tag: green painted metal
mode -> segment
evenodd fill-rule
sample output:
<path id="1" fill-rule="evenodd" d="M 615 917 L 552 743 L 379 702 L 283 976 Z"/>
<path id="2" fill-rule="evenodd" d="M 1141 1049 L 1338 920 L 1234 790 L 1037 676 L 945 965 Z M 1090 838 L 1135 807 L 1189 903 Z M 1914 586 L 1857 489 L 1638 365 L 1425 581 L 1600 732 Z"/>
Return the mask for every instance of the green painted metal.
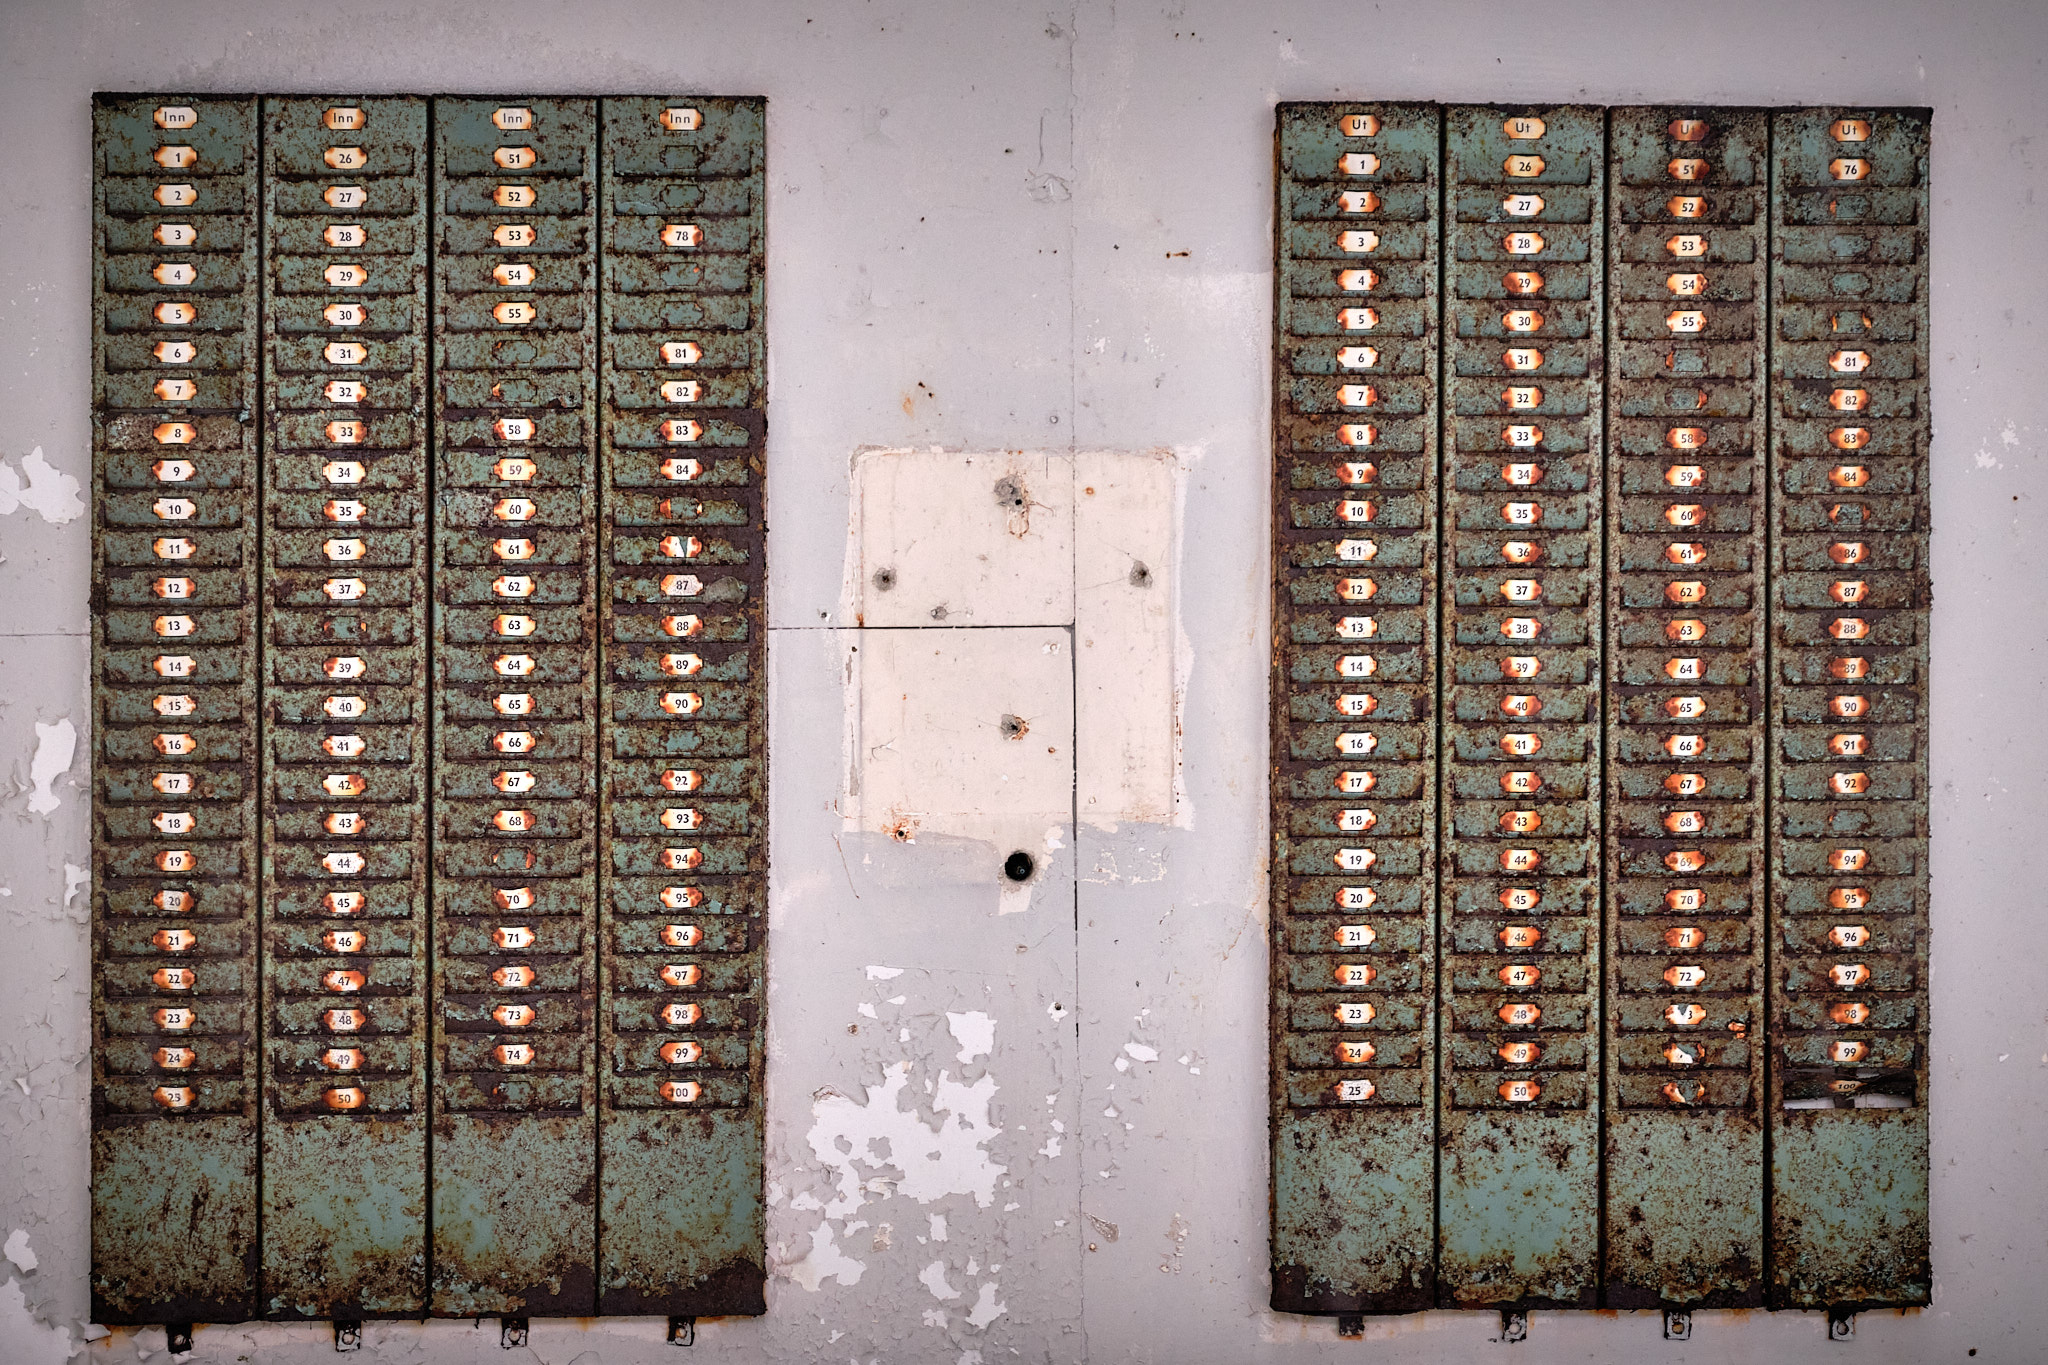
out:
<path id="1" fill-rule="evenodd" d="M 597 460 L 594 445 L 598 313 L 595 301 L 597 109 L 595 100 L 510 98 L 434 101 L 434 467 L 432 756 L 434 960 L 430 1306 L 436 1315 L 580 1315 L 596 1311 L 596 890 Z"/>
<path id="2" fill-rule="evenodd" d="M 1928 622 L 1928 110 L 1815 108 L 1773 115 L 1770 717 L 1774 742 L 1770 771 L 1771 1301 L 1774 1306 L 1851 1308 L 1927 1303 L 1931 1285 L 1927 1202 Z"/>
<path id="3" fill-rule="evenodd" d="M 264 980 L 263 1315 L 333 1319 L 420 1315 L 426 1303 L 427 991 L 427 758 L 424 699 L 428 660 L 427 251 L 427 104 L 421 98 L 273 97 L 263 100 L 264 285 L 262 398 L 265 423 L 263 570 L 263 974 Z"/>
<path id="4" fill-rule="evenodd" d="M 1443 812 L 1440 1088 L 1439 1303 L 1453 1307 L 1594 1307 L 1599 1289 L 1600 738 L 1604 116 L 1598 108 L 1459 107 L 1445 111 L 1444 551 L 1448 578 L 1442 601 Z"/>
<path id="5" fill-rule="evenodd" d="M 1656 106 L 1609 111 L 1606 753 L 1604 1306 L 1625 1308 L 1761 1306 L 1763 1299 L 1763 612 L 1768 115 L 1756 110 Z"/>
<path id="6" fill-rule="evenodd" d="M 679 96 L 604 99 L 602 116 L 599 597 L 599 994 L 599 1312 L 693 1317 L 765 1312 L 763 1117 L 767 816 L 764 511 L 765 333 L 763 312 L 765 100 Z"/>
<path id="7" fill-rule="evenodd" d="M 257 136 L 254 99 L 104 94 L 94 100 L 94 752 L 92 1181 L 93 1319 L 110 1324 L 251 1318 L 257 1304 L 256 623 L 258 433 L 248 408 L 257 362 Z"/>
<path id="8" fill-rule="evenodd" d="M 1440 110 L 1427 104 L 1282 104 L 1278 114 L 1279 195 L 1274 363 L 1272 905 L 1272 1305 L 1281 1312 L 1404 1312 L 1434 1303 L 1436 1076 L 1436 747 L 1438 192 Z"/>

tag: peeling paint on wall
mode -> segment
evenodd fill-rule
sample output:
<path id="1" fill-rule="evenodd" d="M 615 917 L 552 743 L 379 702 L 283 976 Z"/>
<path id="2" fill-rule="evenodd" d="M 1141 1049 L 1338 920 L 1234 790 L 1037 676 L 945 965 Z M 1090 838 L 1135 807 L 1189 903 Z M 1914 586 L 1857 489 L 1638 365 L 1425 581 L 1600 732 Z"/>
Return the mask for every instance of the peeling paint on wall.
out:
<path id="1" fill-rule="evenodd" d="M 33 788 L 27 804 L 29 811 L 46 817 L 60 807 L 61 799 L 51 788 L 55 780 L 70 769 L 76 753 L 77 733 L 68 717 L 51 724 L 36 723 L 37 747 L 31 762 L 30 773 Z"/>
<path id="2" fill-rule="evenodd" d="M 0 459 L 0 515 L 7 515 L 24 508 L 39 513 L 46 522 L 60 526 L 83 515 L 86 509 L 80 494 L 81 484 L 79 479 L 47 463 L 41 446 L 36 446 L 23 461 L 21 473 L 17 473 L 4 459 Z"/>

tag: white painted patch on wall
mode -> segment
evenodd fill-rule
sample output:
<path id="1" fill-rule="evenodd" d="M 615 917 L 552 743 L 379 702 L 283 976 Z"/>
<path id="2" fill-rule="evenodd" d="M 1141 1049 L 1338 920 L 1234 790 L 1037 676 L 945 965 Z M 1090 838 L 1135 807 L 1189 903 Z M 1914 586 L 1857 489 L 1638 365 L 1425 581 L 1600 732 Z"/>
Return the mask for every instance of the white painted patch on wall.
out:
<path id="1" fill-rule="evenodd" d="M 966 1321 L 978 1329 L 983 1329 L 1007 1311 L 1005 1304 L 997 1300 L 998 1286 L 993 1282 L 985 1282 L 980 1287 L 976 1303 L 966 1316 Z"/>
<path id="2" fill-rule="evenodd" d="M 996 877 L 998 860 L 1012 850 L 1056 852 L 1073 816 L 1109 829 L 1123 822 L 1176 822 L 1180 673 L 1177 597 L 1181 481 L 1176 457 L 1166 452 L 994 453 L 865 449 L 855 455 L 842 619 L 856 627 L 845 639 L 846 824 L 908 844 L 934 834 L 990 843 L 1000 914 L 1028 910 L 1037 877 L 1018 883 Z"/>
<path id="3" fill-rule="evenodd" d="M 83 515 L 86 509 L 80 495 L 80 480 L 57 469 L 46 461 L 42 447 L 36 446 L 23 461 L 21 473 L 17 473 L 4 459 L 0 459 L 0 516 L 22 509 L 38 512 L 47 523 L 62 525 Z"/>
<path id="4" fill-rule="evenodd" d="M 961 1048 L 956 1055 L 958 1061 L 966 1063 L 992 1052 L 995 1030 L 995 1019 L 981 1010 L 961 1013 L 947 1012 L 948 1027 Z"/>
<path id="5" fill-rule="evenodd" d="M 25 1229 L 18 1228 L 13 1230 L 0 1250 L 11 1263 L 24 1275 L 36 1271 L 39 1259 L 31 1248 L 29 1235 Z"/>
<path id="6" fill-rule="evenodd" d="M 950 1285 L 947 1280 L 946 1267 L 944 1261 L 933 1261 L 920 1272 L 919 1280 L 935 1298 L 941 1301 L 951 1301 L 961 1297 L 961 1291 Z"/>
<path id="7" fill-rule="evenodd" d="M 68 907 L 81 889 L 90 886 L 90 870 L 68 863 L 64 863 L 65 887 L 63 895 L 63 904 Z"/>
<path id="8" fill-rule="evenodd" d="M 894 1171 L 893 1192 L 927 1204 L 951 1194 L 971 1195 L 982 1209 L 991 1206 L 997 1184 L 1008 1168 L 991 1160 L 988 1146 L 1002 1131 L 988 1119 L 990 1103 L 999 1086 L 987 1075 L 965 1086 L 941 1072 L 932 1086 L 928 1106 L 933 1119 L 901 1106 L 914 1063 L 906 1059 L 888 1068 L 882 1085 L 865 1087 L 862 1102 L 827 1090 L 812 1102 L 814 1122 L 807 1136 L 812 1153 L 833 1176 L 835 1196 L 821 1207 L 826 1217 L 843 1219 L 860 1208 L 872 1190 L 871 1172 Z"/>
<path id="9" fill-rule="evenodd" d="M 788 1278 L 810 1292 L 817 1293 L 826 1280 L 835 1280 L 844 1287 L 857 1284 L 866 1268 L 865 1264 L 849 1256 L 836 1245 L 834 1232 L 830 1224 L 821 1222 L 810 1234 L 811 1244 L 809 1251 L 801 1260 L 781 1267 L 781 1272 Z"/>
<path id="10" fill-rule="evenodd" d="M 36 722 L 37 747 L 31 762 L 30 773 L 33 789 L 28 801 L 28 809 L 33 813 L 46 816 L 58 809 L 62 801 L 51 788 L 54 781 L 71 767 L 76 754 L 77 732 L 67 716 L 50 725 Z"/>

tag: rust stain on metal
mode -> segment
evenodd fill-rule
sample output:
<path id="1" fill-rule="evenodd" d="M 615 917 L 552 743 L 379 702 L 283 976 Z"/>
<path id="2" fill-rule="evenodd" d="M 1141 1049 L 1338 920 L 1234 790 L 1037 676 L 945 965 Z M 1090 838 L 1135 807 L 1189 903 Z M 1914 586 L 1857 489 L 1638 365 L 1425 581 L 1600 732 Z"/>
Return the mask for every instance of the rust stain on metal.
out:
<path id="1" fill-rule="evenodd" d="M 1272 914 L 1272 1305 L 1281 1312 L 1338 1313 L 1410 1311 L 1433 1305 L 1436 1100 L 1436 746 L 1439 109 L 1426 105 L 1287 104 L 1278 110 L 1278 192 L 1273 481 Z"/>
<path id="2" fill-rule="evenodd" d="M 1758 110 L 1665 107 L 1610 110 L 1607 580 L 1606 1031 L 1605 1304 L 1620 1308 L 1760 1306 L 1763 1262 L 1764 633 L 1765 364 L 1769 117 Z"/>
<path id="3" fill-rule="evenodd" d="M 435 454 L 433 621 L 433 1106 L 431 1308 L 437 1315 L 586 1315 L 596 1308 L 596 679 L 598 671 L 596 390 L 597 104 L 593 99 L 441 99 L 434 102 Z"/>
<path id="4" fill-rule="evenodd" d="M 1449 577 L 1443 599 L 1444 816 L 1441 1087 L 1443 1119 L 1439 1244 L 1440 1303 L 1464 1307 L 1593 1306 L 1597 1301 L 1601 763 L 1601 534 L 1604 346 L 1604 111 L 1590 108 L 1453 107 L 1445 112 L 1446 279 L 1444 544 Z"/>
<path id="5" fill-rule="evenodd" d="M 1926 1304 L 1930 1291 L 1927 1198 L 1927 866 L 1928 460 L 1927 218 L 1929 111 L 1837 108 L 1779 112 L 1773 117 L 1771 661 L 1771 991 L 1772 1306 L 1848 1308 Z"/>
<path id="6" fill-rule="evenodd" d="M 765 1312 L 762 1092 L 767 849 L 764 453 L 766 426 L 764 299 L 765 100 L 678 95 L 603 101 L 600 417 L 599 633 L 604 654 L 598 706 L 600 796 L 598 928 L 600 1043 L 598 1312 L 691 1317 Z"/>
<path id="7" fill-rule="evenodd" d="M 250 415 L 257 346 L 257 136 L 254 99 L 127 95 L 95 98 L 93 801 L 93 1317 L 106 1324 L 251 1318 L 257 1304 L 256 713 L 257 434 Z"/>
<path id="8" fill-rule="evenodd" d="M 427 946 L 427 760 L 428 543 L 427 374 L 427 102 L 416 98 L 311 97 L 263 101 L 265 223 L 262 403 L 265 416 L 262 887 L 264 934 L 263 1312 L 268 1316 L 344 1319 L 417 1315 L 426 1304 Z"/>

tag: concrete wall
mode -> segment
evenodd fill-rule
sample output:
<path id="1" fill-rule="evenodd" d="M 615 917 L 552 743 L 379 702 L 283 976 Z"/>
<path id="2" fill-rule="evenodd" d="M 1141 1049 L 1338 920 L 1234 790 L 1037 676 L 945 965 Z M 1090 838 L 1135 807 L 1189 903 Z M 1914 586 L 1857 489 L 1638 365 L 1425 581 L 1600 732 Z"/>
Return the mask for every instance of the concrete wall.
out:
<path id="1" fill-rule="evenodd" d="M 1277 98 L 1929 104 L 1935 108 L 1935 509 L 1933 1307 L 1861 1317 L 1853 1347 L 1829 1346 L 1815 1316 L 1702 1313 L 1690 1346 L 1662 1342 L 1654 1315 L 1537 1315 L 1516 1360 L 2041 1361 L 2048 1353 L 2025 1318 L 2048 1270 L 2042 1165 L 2048 1069 L 2041 898 L 2043 635 L 2040 454 L 2045 256 L 2048 6 L 1851 0 L 1673 5 L 1181 0 L 1065 3 L 623 0 L 403 4 L 387 0 L 7 0 L 0 21 L 0 869 L 0 1362 L 57 1362 L 87 1336 L 87 747 L 89 94 L 96 89 L 765 93 L 770 99 L 774 795 L 769 1316 L 705 1325 L 690 1360 L 859 1362 L 1428 1360 L 1504 1353 L 1488 1315 L 1434 1314 L 1373 1324 L 1365 1344 L 1338 1341 L 1329 1323 L 1266 1315 L 1263 921 L 1267 406 L 1272 106 Z M 844 562 L 852 452 L 863 445 L 1176 451 L 1184 474 L 1177 576 L 1184 732 L 1178 821 L 1069 831 L 1028 910 L 1004 916 L 982 851 L 935 839 L 904 847 L 841 825 Z M 363 1359 L 598 1364 L 675 1359 L 654 1321 L 536 1324 L 528 1354 L 500 1352 L 495 1323 L 373 1324 Z M 197 1360 L 327 1360 L 322 1327 L 204 1329 Z M 159 1330 L 100 1338 L 95 1359 L 165 1359 Z"/>

